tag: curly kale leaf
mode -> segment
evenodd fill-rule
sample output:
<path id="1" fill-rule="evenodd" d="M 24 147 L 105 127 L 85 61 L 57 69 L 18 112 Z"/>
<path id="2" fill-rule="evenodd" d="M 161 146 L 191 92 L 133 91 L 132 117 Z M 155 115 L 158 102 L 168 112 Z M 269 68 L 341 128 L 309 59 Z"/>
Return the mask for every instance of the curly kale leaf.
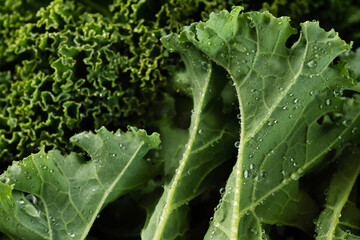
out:
<path id="1" fill-rule="evenodd" d="M 12 160 L 22 158 L 43 148 L 50 149 L 56 148 L 64 152 L 75 149 L 68 140 L 75 132 L 96 129 L 102 126 L 112 129 L 124 128 L 128 125 L 144 126 L 154 118 L 152 103 L 161 96 L 168 74 L 168 65 L 180 62 L 176 57 L 170 58 L 159 39 L 171 31 L 177 31 L 185 24 L 205 18 L 208 12 L 225 6 L 223 2 L 218 0 L 208 1 L 204 0 L 192 1 L 135 1 L 131 0 L 123 1 L 77 1 L 63 0 L 39 1 L 3 0 L 0 9 L 0 154 L 3 169 Z"/>

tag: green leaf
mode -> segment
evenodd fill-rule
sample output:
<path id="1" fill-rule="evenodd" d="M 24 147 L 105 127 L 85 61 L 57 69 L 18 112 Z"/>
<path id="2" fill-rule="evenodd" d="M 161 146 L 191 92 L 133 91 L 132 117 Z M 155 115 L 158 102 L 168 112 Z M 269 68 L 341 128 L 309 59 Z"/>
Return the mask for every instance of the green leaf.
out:
<path id="1" fill-rule="evenodd" d="M 346 60 L 348 63 L 348 68 L 354 71 L 355 77 L 359 82 L 360 78 L 360 48 L 357 48 L 356 51 L 347 51 L 347 52 L 343 54 L 342 59 Z"/>
<path id="2" fill-rule="evenodd" d="M 194 105 L 191 117 L 191 123 L 188 132 L 178 129 L 171 125 L 160 127 L 164 144 L 162 154 L 165 158 L 165 174 L 168 179 L 164 187 L 164 192 L 142 233 L 142 239 L 171 239 L 184 238 L 187 228 L 187 215 L 189 202 L 205 190 L 216 178 L 210 173 L 231 156 L 235 137 L 238 131 L 229 124 L 234 119 L 227 119 L 226 115 L 221 113 L 221 103 L 218 97 L 226 82 L 226 78 L 223 71 L 209 61 L 206 57 L 193 47 L 176 38 L 176 35 L 170 35 L 161 39 L 170 51 L 177 51 L 181 55 L 186 67 L 185 71 L 178 72 L 175 79 L 178 85 L 182 85 L 183 90 L 187 89 L 187 94 L 192 96 Z"/>
<path id="3" fill-rule="evenodd" d="M 230 12 L 224 11 L 212 14 L 207 22 L 195 23 L 184 29 L 180 37 L 185 38 L 208 56 L 212 60 L 226 69 L 233 80 L 237 93 L 242 121 L 237 161 L 227 182 L 225 193 L 218 206 L 205 239 L 260 239 L 267 234 L 263 224 L 281 224 L 295 226 L 304 230 L 308 229 L 315 211 L 303 217 L 303 211 L 310 201 L 305 201 L 299 188 L 298 179 L 316 166 L 331 149 L 336 149 L 353 137 L 352 130 L 359 127 L 359 100 L 341 97 L 342 90 L 351 88 L 356 90 L 352 80 L 342 62 L 334 66 L 333 60 L 350 48 L 333 30 L 327 32 L 319 27 L 318 22 L 306 22 L 302 24 L 299 39 L 289 48 L 285 45 L 290 36 L 297 32 L 289 25 L 289 17 L 276 18 L 266 12 L 252 12 L 240 14 L 241 8 L 237 7 Z M 300 222 L 288 221 L 299 218 Z"/>
<path id="4" fill-rule="evenodd" d="M 95 133 L 85 132 L 72 137 L 71 141 L 86 151 L 92 159 L 87 161 L 78 154 L 73 153 L 64 157 L 59 151 L 55 150 L 46 153 L 42 151 L 32 155 L 19 162 L 14 162 L 12 166 L 0 176 L 0 202 L 2 206 L 0 210 L 0 230 L 12 239 L 85 239 L 100 210 L 110 202 L 130 191 L 137 189 L 142 186 L 156 173 L 157 167 L 143 159 L 144 155 L 151 149 L 157 148 L 160 142 L 158 134 L 147 135 L 145 131 L 132 128 L 126 133 L 119 131 L 112 133 L 102 128 Z"/>
<path id="5" fill-rule="evenodd" d="M 316 225 L 317 240 L 351 239 L 360 239 L 360 237 L 352 235 L 350 230 L 345 230 L 345 227 L 359 228 L 359 222 L 355 223 L 354 219 L 359 220 L 359 210 L 356 205 L 349 201 L 349 197 L 360 171 L 360 163 L 359 159 L 360 153 L 358 150 L 350 150 L 340 158 L 340 161 L 337 172 L 332 178 L 330 184 L 325 207 L 318 219 Z M 342 216 L 344 209 L 348 213 Z M 353 211 L 349 214 L 349 210 Z"/>

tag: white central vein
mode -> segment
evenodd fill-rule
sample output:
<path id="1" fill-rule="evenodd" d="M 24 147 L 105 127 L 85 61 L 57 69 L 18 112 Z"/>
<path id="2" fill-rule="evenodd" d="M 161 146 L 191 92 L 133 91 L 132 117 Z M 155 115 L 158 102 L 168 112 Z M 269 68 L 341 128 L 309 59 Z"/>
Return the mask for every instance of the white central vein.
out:
<path id="1" fill-rule="evenodd" d="M 104 195 L 98 205 L 89 223 L 86 227 L 83 232 L 83 234 L 79 239 L 83 240 L 84 239 L 85 239 L 91 227 L 97 216 L 97 215 L 100 211 L 109 195 L 113 190 L 117 184 L 121 179 L 125 173 L 126 173 L 128 168 L 130 167 L 132 163 L 135 159 L 139 151 L 144 144 L 143 140 L 142 142 L 141 140 L 140 144 L 134 153 L 131 157 L 126 165 L 120 173 L 113 182 L 108 188 L 105 192 Z"/>
<path id="2" fill-rule="evenodd" d="M 204 90 L 199 102 L 194 109 L 194 123 L 191 127 L 190 133 L 190 137 L 181 160 L 179 162 L 179 166 L 175 172 L 175 175 L 171 182 L 169 190 L 166 197 L 165 205 L 163 208 L 159 223 L 156 229 L 155 236 L 154 234 L 153 240 L 161 240 L 167 222 L 171 214 L 172 210 L 172 201 L 176 192 L 177 188 L 177 184 L 180 180 L 186 165 L 187 161 L 188 160 L 193 146 L 198 129 L 200 121 L 200 115 L 203 108 L 204 102 L 208 88 L 211 76 L 212 70 L 210 65 L 203 90 Z"/>
<path id="3" fill-rule="evenodd" d="M 238 154 L 238 160 L 236 164 L 235 173 L 235 187 L 238 191 L 234 192 L 234 200 L 237 204 L 233 206 L 232 218 L 231 223 L 230 239 L 236 240 L 238 236 L 239 229 L 238 228 L 241 216 L 240 211 L 240 197 L 242 185 L 242 174 L 245 145 L 251 140 L 251 136 L 262 128 L 268 120 L 272 114 L 275 109 L 286 95 L 295 83 L 298 78 L 301 74 L 303 69 L 304 63 L 302 64 L 297 73 L 293 77 L 290 82 L 274 103 L 264 117 L 261 123 L 245 138 L 245 120 L 244 112 L 243 103 L 241 97 L 240 89 L 238 85 L 237 81 L 234 81 L 240 107 L 240 113 L 243 119 L 244 119 L 241 123 L 240 144 Z M 254 58 L 254 65 L 259 52 L 259 37 L 257 37 L 257 45 L 258 49 Z M 307 42 L 303 57 L 302 62 L 303 63 L 307 55 L 308 48 L 308 44 Z M 245 81 L 251 74 L 252 70 L 250 70 L 246 77 L 242 80 Z M 229 74 L 233 75 L 232 73 Z"/>

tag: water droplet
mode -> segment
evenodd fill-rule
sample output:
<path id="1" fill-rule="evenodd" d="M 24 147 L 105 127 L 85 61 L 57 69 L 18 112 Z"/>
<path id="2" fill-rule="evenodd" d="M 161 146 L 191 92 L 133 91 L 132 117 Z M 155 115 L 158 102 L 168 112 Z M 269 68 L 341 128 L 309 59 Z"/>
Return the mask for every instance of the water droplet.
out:
<path id="1" fill-rule="evenodd" d="M 19 200 L 18 203 L 21 205 L 25 203 L 23 200 Z"/>
<path id="2" fill-rule="evenodd" d="M 200 129 L 198 130 L 198 134 L 202 134 L 203 131 Z"/>
<path id="3" fill-rule="evenodd" d="M 251 28 L 255 28 L 255 23 L 251 21 L 249 24 L 250 29 Z"/>
<path id="4" fill-rule="evenodd" d="M 75 234 L 73 233 L 68 233 L 68 235 L 72 238 L 76 237 L 75 236 Z"/>
<path id="5" fill-rule="evenodd" d="M 251 154 L 250 153 L 248 157 L 251 158 L 254 156 Z"/>
<path id="6" fill-rule="evenodd" d="M 325 104 L 329 106 L 331 104 L 331 100 L 330 99 L 326 99 L 325 103 L 327 103 Z"/>
<path id="7" fill-rule="evenodd" d="M 314 60 L 312 60 L 308 62 L 307 65 L 309 68 L 315 68 L 317 66 L 317 62 Z"/>
<path id="8" fill-rule="evenodd" d="M 347 119 L 349 120 L 343 120 L 342 124 L 347 127 L 348 126 L 351 124 L 351 120 Z"/>
<path id="9" fill-rule="evenodd" d="M 296 105 L 299 101 L 299 99 L 297 98 L 296 99 L 295 97 L 294 102 Z"/>
<path id="10" fill-rule="evenodd" d="M 312 89 L 309 93 L 310 97 L 311 96 L 315 93 L 314 92 Z"/>
<path id="11" fill-rule="evenodd" d="M 251 163 L 249 166 L 249 169 L 252 169 L 250 170 L 254 169 L 254 164 Z"/>
<path id="12" fill-rule="evenodd" d="M 356 127 L 352 129 L 351 133 L 353 134 L 357 134 L 358 132 L 358 128 Z"/>
<path id="13" fill-rule="evenodd" d="M 239 148 L 240 146 L 240 142 L 238 141 L 236 141 L 234 145 L 235 145 L 236 148 Z"/>
<path id="14" fill-rule="evenodd" d="M 6 176 L 0 176 L 0 181 L 5 184 L 8 184 L 10 180 L 10 178 Z"/>
<path id="15" fill-rule="evenodd" d="M 37 204 L 37 200 L 36 196 L 35 196 L 32 194 L 27 194 L 25 198 L 31 203 L 35 205 Z"/>
<path id="16" fill-rule="evenodd" d="M 244 174 L 244 178 L 246 179 L 249 178 L 249 171 L 247 170 L 245 170 L 243 174 Z"/>
<path id="17" fill-rule="evenodd" d="M 285 106 L 281 109 L 286 110 L 289 108 L 286 106 Z"/>
<path id="18" fill-rule="evenodd" d="M 298 174 L 294 172 L 294 173 L 291 174 L 291 179 L 294 180 L 298 180 L 300 176 Z"/>

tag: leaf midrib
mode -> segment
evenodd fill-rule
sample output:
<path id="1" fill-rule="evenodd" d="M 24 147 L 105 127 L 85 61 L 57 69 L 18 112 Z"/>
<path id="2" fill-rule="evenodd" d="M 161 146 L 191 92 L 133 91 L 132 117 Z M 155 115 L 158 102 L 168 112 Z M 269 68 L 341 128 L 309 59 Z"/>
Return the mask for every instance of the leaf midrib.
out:
<path id="1" fill-rule="evenodd" d="M 176 191 L 177 183 L 181 177 L 192 149 L 198 129 L 201 118 L 200 119 L 201 112 L 203 108 L 205 98 L 207 95 L 208 86 L 210 81 L 212 72 L 212 67 L 209 63 L 209 68 L 204 87 L 203 86 L 204 91 L 200 95 L 200 101 L 198 105 L 194 109 L 194 118 L 195 120 L 194 125 L 190 126 L 191 129 L 189 141 L 187 143 L 183 156 L 179 162 L 179 166 L 175 172 L 175 175 L 171 182 L 171 185 L 167 194 L 166 201 L 160 216 L 160 221 L 156 229 L 155 236 L 154 234 L 153 240 L 161 240 L 162 236 L 167 221 L 170 216 L 172 208 L 171 209 L 172 200 Z M 192 72 L 194 71 L 192 64 L 190 64 Z M 198 80 L 195 81 L 199 84 Z M 193 76 L 197 76 L 194 73 Z"/>
<path id="2" fill-rule="evenodd" d="M 85 228 L 83 232 L 83 234 L 80 239 L 82 240 L 85 239 L 92 226 L 92 225 L 96 218 L 98 213 L 101 209 L 107 198 L 112 191 L 116 185 L 121 179 L 126 171 L 135 159 L 142 146 L 144 145 L 144 141 L 141 141 L 138 148 L 136 150 L 127 163 L 123 169 L 113 182 L 108 188 L 109 189 L 105 191 L 105 193 L 103 197 L 99 203 L 89 223 Z"/>
<path id="3" fill-rule="evenodd" d="M 306 46 L 301 63 L 302 62 L 301 66 L 290 82 L 287 87 L 276 101 L 271 107 L 258 127 L 256 128 L 245 139 L 245 121 L 241 122 L 240 144 L 239 148 L 238 159 L 236 166 L 236 173 L 235 188 L 239 191 L 234 193 L 234 202 L 239 203 L 235 206 L 233 206 L 233 213 L 232 215 L 230 239 L 236 239 L 239 230 L 238 227 L 240 219 L 244 214 L 244 210 L 240 210 L 240 198 L 241 190 L 243 182 L 242 176 L 242 172 L 245 144 L 250 140 L 252 135 L 260 130 L 271 116 L 274 110 L 284 98 L 291 88 L 296 82 L 298 78 L 301 74 L 303 70 L 304 62 L 308 52 L 308 45 L 307 32 L 305 32 L 304 36 L 306 40 Z M 247 118 L 244 115 L 243 102 L 241 98 L 241 93 L 237 81 L 234 81 L 240 107 L 240 113 L 244 120 Z M 253 66 L 257 59 L 259 52 L 259 31 L 256 27 L 257 35 L 257 51 L 253 61 L 252 67 L 246 76 L 243 81 L 247 80 L 251 74 L 253 70 Z M 293 45 L 294 50 L 300 42 L 300 40 Z M 229 73 L 233 78 L 233 75 L 230 71 Z M 230 69 L 229 67 L 226 69 Z"/>

